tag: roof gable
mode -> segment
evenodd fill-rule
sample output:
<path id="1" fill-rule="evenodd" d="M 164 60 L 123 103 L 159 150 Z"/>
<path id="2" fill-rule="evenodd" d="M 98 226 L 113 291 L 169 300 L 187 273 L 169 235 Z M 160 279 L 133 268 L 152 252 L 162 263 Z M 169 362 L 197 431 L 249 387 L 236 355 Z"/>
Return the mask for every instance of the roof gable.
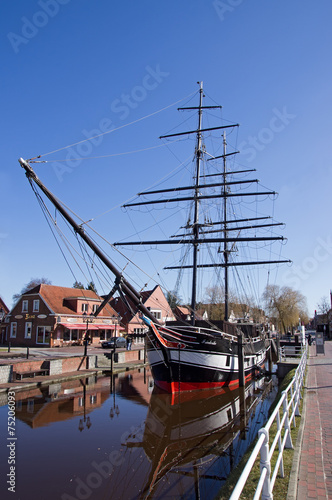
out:
<path id="1" fill-rule="evenodd" d="M 77 311 L 73 306 L 74 301 L 86 302 L 94 302 L 99 305 L 102 300 L 94 291 L 81 289 L 56 286 L 44 284 L 40 284 L 27 292 L 22 296 L 39 295 L 51 311 L 55 314 L 79 314 L 80 311 Z M 116 312 L 108 303 L 97 317 L 106 317 L 116 315 Z"/>
<path id="2" fill-rule="evenodd" d="M 0 298 L 0 308 L 2 308 L 6 315 L 7 313 L 8 315 L 9 309 L 1 297 Z"/>
<path id="3" fill-rule="evenodd" d="M 152 290 L 148 290 L 141 293 L 142 299 L 143 304 L 149 309 L 153 311 L 156 310 L 162 310 L 166 316 L 170 318 L 173 317 L 171 309 L 163 292 L 160 285 L 156 285 Z M 137 309 L 131 301 L 128 298 L 127 301 L 131 309 L 130 310 L 120 297 L 115 297 L 110 300 L 111 305 L 117 312 L 121 316 L 123 325 L 125 325 L 133 321 L 137 322 L 139 317 Z"/>

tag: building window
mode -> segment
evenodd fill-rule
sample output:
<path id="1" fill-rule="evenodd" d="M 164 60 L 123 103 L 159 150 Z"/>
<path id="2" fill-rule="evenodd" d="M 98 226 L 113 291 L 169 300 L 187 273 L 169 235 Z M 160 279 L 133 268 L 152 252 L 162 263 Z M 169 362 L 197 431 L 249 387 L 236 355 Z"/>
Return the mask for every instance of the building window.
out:
<path id="1" fill-rule="evenodd" d="M 63 339 L 66 343 L 66 341 L 70 341 L 70 331 L 69 329 L 65 329 L 63 333 Z"/>
<path id="2" fill-rule="evenodd" d="M 17 330 L 17 323 L 15 322 L 16 323 L 11 323 L 10 336 L 10 338 L 16 338 Z"/>
<path id="3" fill-rule="evenodd" d="M 25 338 L 30 339 L 31 339 L 32 333 L 32 322 L 26 322 L 25 325 Z"/>
<path id="4" fill-rule="evenodd" d="M 94 304 L 92 307 L 92 311 L 94 314 L 97 310 L 99 306 L 97 305 L 99 304 Z"/>
<path id="5" fill-rule="evenodd" d="M 138 335 L 134 340 L 135 344 L 140 344 L 144 345 L 145 339 L 146 338 L 142 335 Z"/>
<path id="6" fill-rule="evenodd" d="M 134 335 L 143 335 L 145 331 L 145 328 L 134 328 Z"/>
<path id="7" fill-rule="evenodd" d="M 28 312 L 28 300 L 23 300 L 22 303 L 22 312 Z"/>
<path id="8" fill-rule="evenodd" d="M 107 337 L 106 330 L 99 330 L 100 340 L 100 341 L 107 340 Z"/>
<path id="9" fill-rule="evenodd" d="M 82 303 L 81 307 L 81 311 L 84 312 L 88 312 L 88 304 L 86 303 Z"/>
<path id="10" fill-rule="evenodd" d="M 51 328 L 50 326 L 39 326 L 37 329 L 37 343 L 42 344 L 49 344 L 50 340 L 50 336 Z"/>
<path id="11" fill-rule="evenodd" d="M 90 404 L 94 404 L 93 405 L 97 403 L 97 396 L 95 395 L 90 395 Z"/>
<path id="12" fill-rule="evenodd" d="M 29 413 L 33 413 L 34 411 L 34 400 L 30 400 L 32 399 L 28 400 L 27 405 L 27 412 Z"/>
<path id="13" fill-rule="evenodd" d="M 63 339 L 65 342 L 74 341 L 78 341 L 79 339 L 79 331 L 76 329 L 68 330 L 70 329 L 65 329 L 63 335 Z"/>
<path id="14" fill-rule="evenodd" d="M 161 310 L 151 310 L 153 309 L 150 310 L 152 314 L 157 320 L 161 320 L 162 316 Z"/>
<path id="15" fill-rule="evenodd" d="M 78 341 L 79 339 L 79 331 L 77 329 L 73 329 L 72 331 L 71 329 L 71 340 L 74 341 Z"/>
<path id="16" fill-rule="evenodd" d="M 39 302 L 41 301 L 37 300 L 34 300 L 33 303 L 33 312 L 39 312 Z"/>

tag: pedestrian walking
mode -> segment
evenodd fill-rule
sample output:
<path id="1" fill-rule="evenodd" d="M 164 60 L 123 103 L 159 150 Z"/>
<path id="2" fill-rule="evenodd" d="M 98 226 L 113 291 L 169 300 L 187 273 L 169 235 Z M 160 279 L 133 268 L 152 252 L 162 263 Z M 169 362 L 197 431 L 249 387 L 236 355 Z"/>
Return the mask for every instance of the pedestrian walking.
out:
<path id="1" fill-rule="evenodd" d="M 130 335 L 128 335 L 126 341 L 127 339 L 127 350 L 131 350 L 131 348 L 132 340 Z"/>

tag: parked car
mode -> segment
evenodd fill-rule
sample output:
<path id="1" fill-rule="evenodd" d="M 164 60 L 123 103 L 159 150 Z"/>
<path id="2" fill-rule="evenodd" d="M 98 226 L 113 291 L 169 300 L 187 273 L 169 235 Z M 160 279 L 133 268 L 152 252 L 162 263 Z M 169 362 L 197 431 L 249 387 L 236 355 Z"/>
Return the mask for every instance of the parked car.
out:
<path id="1" fill-rule="evenodd" d="M 126 347 L 126 339 L 123 337 L 112 337 L 112 338 L 106 341 L 104 341 L 101 343 L 102 347 L 103 348 Z"/>

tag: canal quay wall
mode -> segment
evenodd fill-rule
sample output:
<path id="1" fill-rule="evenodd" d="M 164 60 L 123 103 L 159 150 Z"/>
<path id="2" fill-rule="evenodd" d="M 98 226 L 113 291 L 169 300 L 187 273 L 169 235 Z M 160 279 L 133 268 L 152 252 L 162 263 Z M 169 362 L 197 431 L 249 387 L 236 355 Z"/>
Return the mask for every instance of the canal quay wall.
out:
<path id="1" fill-rule="evenodd" d="M 29 355 L 23 348 L 20 353 L 17 349 L 11 353 L 0 353 L 0 392 L 6 392 L 10 390 L 21 390 L 38 385 L 46 385 L 51 382 L 66 380 L 72 378 L 77 378 L 94 374 L 101 374 L 112 369 L 114 373 L 116 373 L 141 366 L 145 364 L 145 356 L 144 349 L 135 349 L 128 351 L 120 350 L 113 353 L 96 348 L 91 350 L 87 356 L 75 354 L 75 348 L 70 348 L 55 352 L 54 349 L 30 349 Z"/>

